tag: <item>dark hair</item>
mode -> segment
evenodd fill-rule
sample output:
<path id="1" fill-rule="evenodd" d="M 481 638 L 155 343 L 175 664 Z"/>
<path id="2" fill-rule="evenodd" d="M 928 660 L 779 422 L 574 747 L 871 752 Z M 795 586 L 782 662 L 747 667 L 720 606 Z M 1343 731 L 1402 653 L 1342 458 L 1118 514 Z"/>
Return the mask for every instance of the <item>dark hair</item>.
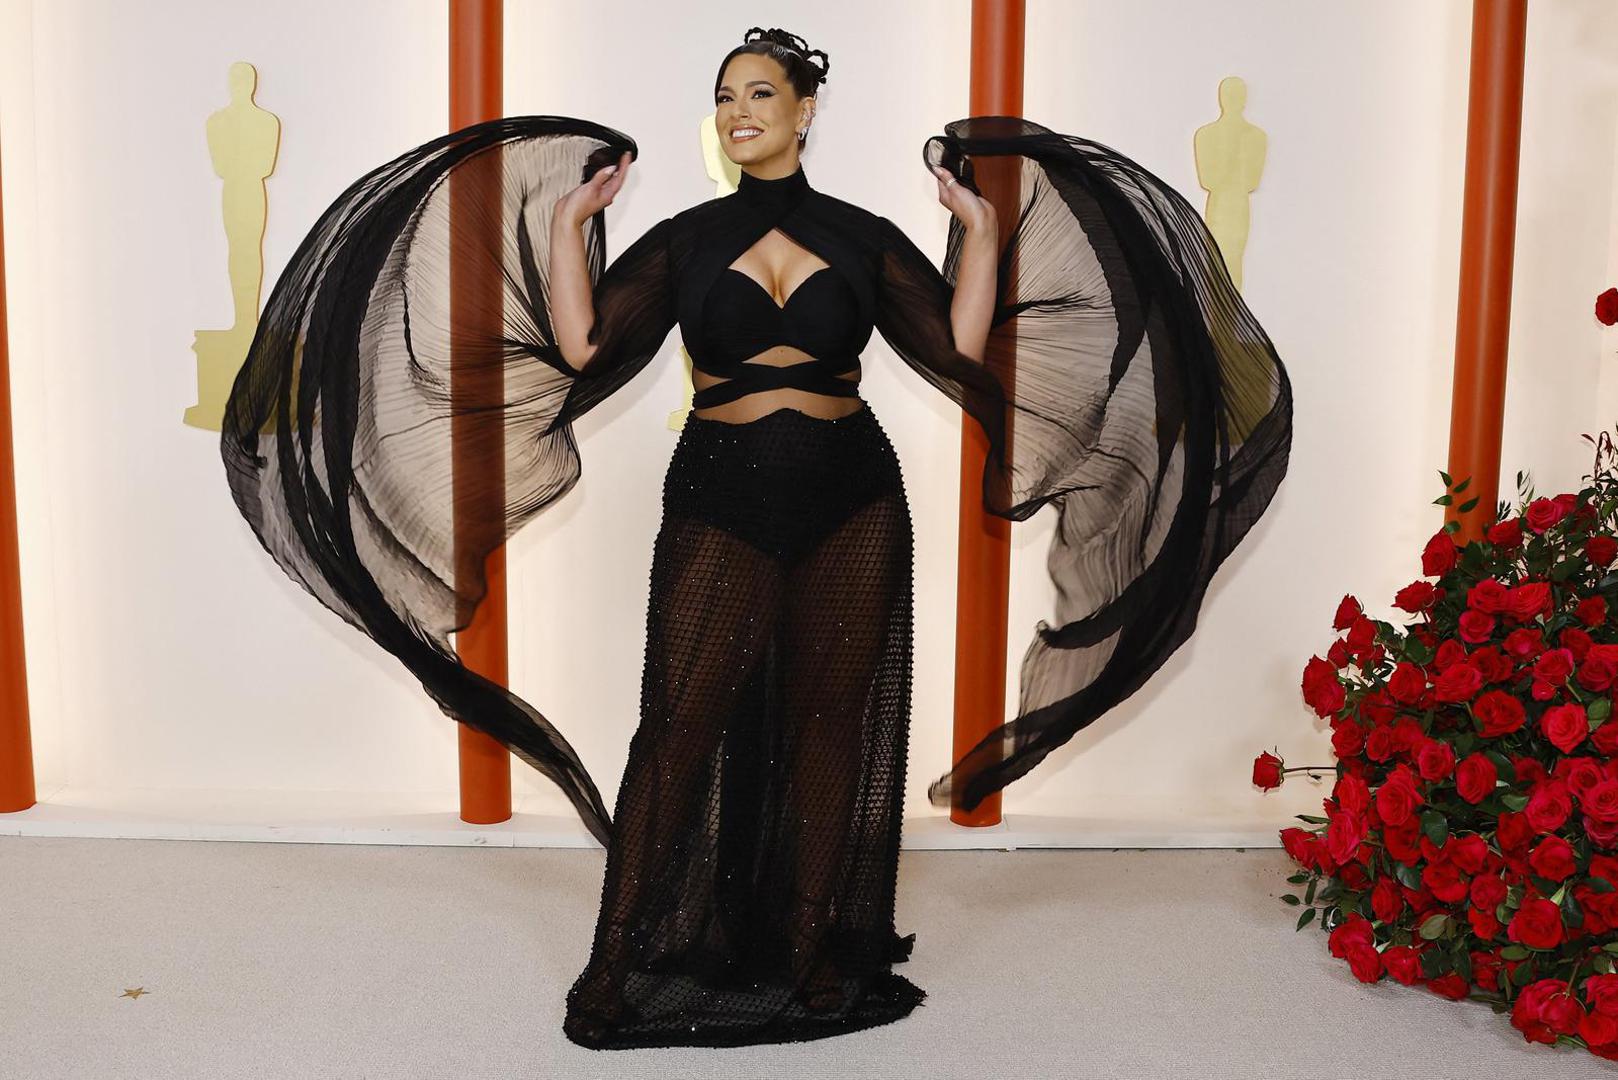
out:
<path id="1" fill-rule="evenodd" d="M 745 33 L 743 44 L 732 49 L 721 62 L 716 77 L 714 91 L 716 96 L 722 82 L 725 69 L 733 58 L 742 54 L 766 55 L 775 59 L 782 65 L 791 84 L 798 97 L 816 97 L 819 84 L 825 81 L 829 68 L 829 58 L 823 50 L 810 50 L 803 39 L 778 28 L 765 29 L 754 26 Z M 811 57 L 820 57 L 819 64 L 813 63 Z"/>

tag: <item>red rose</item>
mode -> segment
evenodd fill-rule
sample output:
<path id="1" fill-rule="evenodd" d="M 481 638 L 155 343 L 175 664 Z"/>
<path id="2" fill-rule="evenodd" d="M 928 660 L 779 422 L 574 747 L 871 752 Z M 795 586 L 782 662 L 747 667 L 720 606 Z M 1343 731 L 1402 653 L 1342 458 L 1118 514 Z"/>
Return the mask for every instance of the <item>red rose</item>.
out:
<path id="1" fill-rule="evenodd" d="M 1605 598 L 1598 596 L 1592 596 L 1581 601 L 1575 608 L 1575 616 L 1580 622 L 1593 627 L 1600 626 L 1607 618 L 1607 604 Z"/>
<path id="2" fill-rule="evenodd" d="M 1441 530 L 1432 536 L 1425 546 L 1422 556 L 1423 574 L 1430 577 L 1440 577 L 1455 566 L 1458 555 L 1457 545 L 1448 533 Z"/>
<path id="3" fill-rule="evenodd" d="M 1363 815 L 1370 805 L 1371 798 L 1368 786 L 1362 777 L 1345 773 L 1338 780 L 1334 786 L 1333 795 L 1342 809 Z"/>
<path id="4" fill-rule="evenodd" d="M 1571 753 L 1585 738 L 1589 730 L 1588 719 L 1583 705 L 1568 703 L 1551 707 L 1541 717 L 1539 723 L 1541 731 L 1550 742 L 1564 753 Z"/>
<path id="5" fill-rule="evenodd" d="M 1462 613 L 1459 618 L 1459 631 L 1463 640 L 1472 644 L 1478 644 L 1487 640 L 1493 632 L 1496 624 L 1496 616 L 1469 610 Z"/>
<path id="6" fill-rule="evenodd" d="M 1603 568 L 1611 564 L 1614 558 L 1618 558 L 1618 540 L 1610 536 L 1603 535 L 1591 537 L 1587 542 L 1585 549 L 1586 557 L 1593 567 Z"/>
<path id="7" fill-rule="evenodd" d="M 1382 974 L 1382 958 L 1375 948 L 1368 946 L 1355 946 L 1349 950 L 1347 960 L 1352 972 L 1357 979 L 1366 983 L 1378 982 Z"/>
<path id="8" fill-rule="evenodd" d="M 1610 688 L 1618 676 L 1618 645 L 1598 644 L 1589 648 L 1579 669 L 1578 678 L 1580 684 L 1591 690 L 1604 691 Z"/>
<path id="9" fill-rule="evenodd" d="M 1549 833 L 1561 827 L 1572 813 L 1572 799 L 1565 783 L 1555 780 L 1536 785 L 1523 812 L 1528 822 L 1537 833 Z"/>
<path id="10" fill-rule="evenodd" d="M 1437 782 L 1449 778 L 1456 765 L 1453 747 L 1448 743 L 1426 738 L 1417 752 L 1417 765 L 1423 779 L 1430 782 Z"/>
<path id="11" fill-rule="evenodd" d="M 1610 718 L 1597 727 L 1590 735 L 1591 743 L 1598 752 L 1606 756 L 1611 757 L 1618 753 L 1618 723 Z"/>
<path id="12" fill-rule="evenodd" d="M 1354 619 L 1345 636 L 1346 642 L 1353 653 L 1359 654 L 1370 648 L 1374 644 L 1376 629 L 1374 622 L 1361 614 Z"/>
<path id="13" fill-rule="evenodd" d="M 1342 709 L 1346 696 L 1345 689 L 1339 680 L 1336 669 L 1328 662 L 1318 657 L 1311 657 L 1307 663 L 1302 677 L 1302 691 L 1305 702 L 1313 708 L 1318 716 L 1327 717 Z"/>
<path id="14" fill-rule="evenodd" d="M 1267 751 L 1257 756 L 1253 764 L 1252 781 L 1254 785 L 1265 791 L 1272 790 L 1281 786 L 1283 760 Z"/>
<path id="15" fill-rule="evenodd" d="M 1581 1018 L 1577 1033 L 1593 1048 L 1612 1045 L 1618 1038 L 1618 1019 L 1598 1012 L 1588 1012 Z"/>
<path id="16" fill-rule="evenodd" d="M 1328 937 L 1328 948 L 1331 955 L 1338 958 L 1346 958 L 1349 949 L 1356 947 L 1374 947 L 1374 930 L 1371 923 L 1361 915 L 1355 914 L 1350 916 L 1331 931 Z"/>
<path id="17" fill-rule="evenodd" d="M 1326 835 L 1326 849 L 1337 864 L 1344 864 L 1353 861 L 1360 844 L 1366 836 L 1367 828 L 1365 820 L 1359 815 L 1346 811 L 1341 811 L 1330 817 Z"/>
<path id="18" fill-rule="evenodd" d="M 1297 827 L 1291 827 L 1280 830 L 1280 838 L 1287 853 L 1302 866 L 1309 868 L 1320 868 L 1320 856 L 1322 851 L 1319 839 L 1315 834 Z"/>
<path id="19" fill-rule="evenodd" d="M 1419 614 L 1433 603 L 1436 595 L 1435 588 L 1430 582 L 1418 580 L 1397 591 L 1394 600 L 1395 606 L 1401 610 L 1414 614 Z"/>
<path id="20" fill-rule="evenodd" d="M 1604 325 L 1613 325 L 1618 322 L 1618 288 L 1609 288 L 1597 296 L 1595 304 L 1595 316 Z"/>
<path id="21" fill-rule="evenodd" d="M 1474 713 L 1481 725 L 1481 733 L 1487 737 L 1499 737 L 1516 731 L 1521 728 L 1526 719 L 1526 713 L 1520 700 L 1503 691 L 1491 690 L 1479 697 L 1473 708 Z"/>
<path id="22" fill-rule="evenodd" d="M 1491 912 L 1507 899 L 1508 887 L 1502 878 L 1493 874 L 1476 876 L 1472 881 L 1469 890 L 1469 898 L 1474 907 Z"/>
<path id="23" fill-rule="evenodd" d="M 1509 609 L 1509 591 L 1504 584 L 1494 578 L 1486 578 L 1479 581 L 1467 591 L 1467 605 L 1470 609 L 1488 614 L 1500 614 Z"/>
<path id="24" fill-rule="evenodd" d="M 1515 548 L 1522 542 L 1520 519 L 1512 518 L 1492 525 L 1486 532 L 1486 539 L 1490 543 L 1503 548 Z"/>
<path id="25" fill-rule="evenodd" d="M 1535 835 L 1533 828 L 1524 813 L 1517 813 L 1506 811 L 1499 816 L 1496 835 L 1502 851 L 1513 852 L 1525 848 Z"/>
<path id="26" fill-rule="evenodd" d="M 1441 996 L 1451 1000 L 1459 1000 L 1468 996 L 1470 988 L 1465 980 L 1454 971 L 1429 980 L 1427 984 L 1429 989 Z"/>
<path id="27" fill-rule="evenodd" d="M 1383 951 L 1381 958 L 1388 975 L 1395 980 L 1405 985 L 1415 985 L 1422 982 L 1420 952 L 1411 946 L 1394 945 Z"/>
<path id="28" fill-rule="evenodd" d="M 1618 821 L 1618 780 L 1608 779 L 1591 786 L 1581 795 L 1580 806 L 1584 813 L 1597 821 L 1610 822 Z"/>
<path id="29" fill-rule="evenodd" d="M 1483 679 L 1478 669 L 1470 663 L 1460 662 L 1445 670 L 1434 683 L 1434 694 L 1440 701 L 1451 702 L 1461 702 L 1469 700 L 1483 685 Z"/>
<path id="30" fill-rule="evenodd" d="M 1535 846 L 1529 858 L 1530 865 L 1538 876 L 1554 882 L 1561 882 L 1575 872 L 1577 868 L 1573 850 L 1567 841 L 1558 836 L 1548 836 Z"/>
<path id="31" fill-rule="evenodd" d="M 1466 802 L 1476 805 L 1495 790 L 1499 772 L 1494 763 L 1481 752 L 1474 752 L 1460 762 L 1456 770 L 1456 781 L 1458 793 Z"/>
<path id="32" fill-rule="evenodd" d="M 1584 997 L 1591 1009 L 1608 1016 L 1618 1017 L 1618 974 L 1593 975 L 1584 981 L 1583 988 Z"/>
<path id="33" fill-rule="evenodd" d="M 1469 875 L 1479 873 L 1482 869 L 1488 854 L 1487 843 L 1481 835 L 1472 833 L 1464 836 L 1452 836 L 1442 850 L 1445 857 L 1461 870 Z"/>
<path id="34" fill-rule="evenodd" d="M 1525 900 L 1508 925 L 1507 933 L 1510 940 L 1534 949 L 1551 949 L 1563 941 L 1563 927 L 1559 907 L 1543 897 L 1533 897 Z"/>
<path id="35" fill-rule="evenodd" d="M 1433 659 L 1429 665 L 1430 671 L 1442 673 L 1466 658 L 1467 654 L 1465 647 L 1462 643 L 1454 639 L 1447 639 L 1439 643 L 1435 650 Z"/>
<path id="36" fill-rule="evenodd" d="M 1457 867 L 1449 863 L 1431 863 L 1422 870 L 1421 881 L 1433 894 L 1439 900 L 1447 904 L 1457 903 L 1468 895 L 1468 882 Z"/>
<path id="37" fill-rule="evenodd" d="M 1488 645 L 1476 650 L 1471 657 L 1471 662 L 1478 668 L 1486 683 L 1500 682 L 1512 677 L 1515 669 L 1513 661 L 1505 655 L 1499 646 Z"/>
<path id="38" fill-rule="evenodd" d="M 1524 516 L 1531 530 L 1541 534 L 1562 520 L 1567 511 L 1563 505 L 1550 498 L 1539 498 L 1529 503 Z"/>
<path id="39" fill-rule="evenodd" d="M 1417 702 L 1426 688 L 1426 675 L 1420 668 L 1410 662 L 1399 662 L 1388 681 L 1388 694 L 1397 702 L 1408 705 Z"/>
<path id="40" fill-rule="evenodd" d="M 1365 755 L 1372 760 L 1378 762 L 1386 761 L 1396 749 L 1394 735 L 1388 727 L 1375 727 L 1367 734 L 1365 745 Z"/>
<path id="41" fill-rule="evenodd" d="M 1333 629 L 1339 631 L 1346 629 L 1362 614 L 1362 608 L 1358 601 L 1351 595 L 1345 595 L 1341 601 L 1334 616 Z"/>
<path id="42" fill-rule="evenodd" d="M 1408 820 L 1423 801 L 1417 789 L 1415 777 L 1406 766 L 1400 765 L 1392 770 L 1376 793 L 1376 804 L 1378 815 L 1385 824 L 1397 826 Z"/>
<path id="43" fill-rule="evenodd" d="M 1594 846 L 1609 850 L 1618 846 L 1618 821 L 1601 821 L 1586 815 L 1583 819 L 1586 835 Z"/>
<path id="44" fill-rule="evenodd" d="M 1352 758 L 1359 754 L 1364 747 L 1365 737 L 1364 729 L 1357 722 L 1349 721 L 1334 728 L 1331 740 L 1334 754 L 1341 760 Z"/>
<path id="45" fill-rule="evenodd" d="M 1537 629 L 1530 627 L 1519 627 L 1506 636 L 1502 646 L 1505 652 L 1518 662 L 1525 662 L 1538 656 L 1545 650 L 1543 635 Z"/>
<path id="46" fill-rule="evenodd" d="M 1418 842 L 1420 835 L 1419 821 L 1413 817 L 1398 826 L 1385 826 L 1382 835 L 1382 839 L 1388 853 L 1397 861 L 1413 865 L 1421 859 L 1421 849 Z"/>
<path id="47" fill-rule="evenodd" d="M 1467 910 L 1467 917 L 1474 934 L 1483 941 L 1492 941 L 1502 932 L 1503 928 L 1492 909 L 1487 910 L 1473 907 Z"/>
<path id="48" fill-rule="evenodd" d="M 1521 990 L 1513 1004 L 1511 1024 L 1522 1032 L 1527 1041 L 1551 1045 L 1556 1042 L 1557 1034 L 1546 1021 L 1546 1008 L 1553 998 L 1568 996 L 1566 982 L 1555 978 L 1537 980 Z"/>
<path id="49" fill-rule="evenodd" d="M 1379 920 L 1390 924 L 1399 916 L 1405 905 L 1401 888 L 1394 878 L 1386 877 L 1379 878 L 1372 892 L 1371 900 L 1373 910 Z"/>
<path id="50" fill-rule="evenodd" d="M 1498 978 L 1501 962 L 1494 953 L 1479 951 L 1470 952 L 1474 982 L 1481 988 L 1487 990 L 1498 990 Z"/>
<path id="51" fill-rule="evenodd" d="M 1543 653 L 1536 662 L 1533 669 L 1535 677 L 1553 685 L 1558 685 L 1564 682 L 1572 673 L 1575 661 L 1574 653 L 1569 648 L 1559 648 Z"/>
<path id="52" fill-rule="evenodd" d="M 1575 662 L 1582 660 L 1593 646 L 1593 639 L 1585 630 L 1570 626 L 1562 630 L 1558 637 L 1558 643 L 1570 651 Z"/>
<path id="53" fill-rule="evenodd" d="M 1565 757 L 1556 764 L 1555 775 L 1566 782 L 1575 799 L 1581 799 L 1585 791 L 1606 778 L 1606 774 L 1600 765 L 1591 757 Z"/>
<path id="54" fill-rule="evenodd" d="M 1528 582 L 1509 589 L 1507 609 L 1513 616 L 1522 621 L 1529 621 L 1550 610 L 1552 605 L 1552 593 L 1549 584 L 1542 582 Z"/>
<path id="55" fill-rule="evenodd" d="M 1519 785 L 1531 788 L 1549 779 L 1551 775 L 1539 761 L 1534 758 L 1513 754 L 1511 760 Z"/>

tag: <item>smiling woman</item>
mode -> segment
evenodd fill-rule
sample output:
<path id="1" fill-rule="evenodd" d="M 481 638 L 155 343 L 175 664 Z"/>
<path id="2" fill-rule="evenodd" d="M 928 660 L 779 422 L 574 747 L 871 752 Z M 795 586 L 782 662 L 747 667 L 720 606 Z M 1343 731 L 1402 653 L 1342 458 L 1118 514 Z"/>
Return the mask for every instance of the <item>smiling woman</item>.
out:
<path id="1" fill-rule="evenodd" d="M 900 464 L 876 414 L 858 392 L 862 355 L 873 334 L 982 428 L 988 443 L 982 502 L 992 514 L 1023 521 L 1048 504 L 1059 517 L 1048 564 L 1059 601 L 1056 626 L 1041 622 L 1024 658 L 1019 713 L 929 787 L 935 802 L 970 807 L 1016 778 L 1143 683 L 1190 633 L 1211 574 L 1263 513 L 1287 468 L 1291 390 L 1278 356 L 1229 281 L 1212 238 L 1182 197 L 1135 163 L 1100 145 L 1005 116 L 956 120 L 923 148 L 952 223 L 942 273 L 889 219 L 811 187 L 799 154 L 827 68 L 823 54 L 783 31 L 754 29 L 721 63 L 714 97 L 724 149 L 743 169 L 737 191 L 662 219 L 608 263 L 603 212 L 620 190 L 637 148 L 626 135 L 583 119 L 532 115 L 477 124 L 409 151 L 357 181 L 324 213 L 275 286 L 227 408 L 221 446 L 235 500 L 270 554 L 314 595 L 403 661 L 448 715 L 496 738 L 561 787 L 608 853 L 590 959 L 567 996 L 566 1035 L 584 1046 L 731 1045 L 819 1038 L 900 1019 L 926 996 L 891 968 L 909 955 L 916 935 L 897 933 L 894 907 L 910 716 L 913 535 Z M 638 724 L 611 819 L 587 769 L 557 728 L 527 700 L 461 666 L 450 643 L 483 598 L 486 555 L 577 483 L 581 464 L 571 424 L 645 369 L 676 324 L 703 382 L 664 479 L 648 596 Z M 999 222 L 973 184 L 973 157 L 1003 157 L 1020 172 L 1020 201 L 1000 258 Z M 501 180 L 478 227 L 451 229 L 448 192 L 460 169 L 494 160 Z M 483 423 L 508 464 L 501 482 L 454 471 L 453 420 Z M 471 264 L 499 289 L 480 299 L 499 325 L 449 323 L 449 275 Z M 488 389 L 475 401 L 449 392 L 452 372 Z"/>

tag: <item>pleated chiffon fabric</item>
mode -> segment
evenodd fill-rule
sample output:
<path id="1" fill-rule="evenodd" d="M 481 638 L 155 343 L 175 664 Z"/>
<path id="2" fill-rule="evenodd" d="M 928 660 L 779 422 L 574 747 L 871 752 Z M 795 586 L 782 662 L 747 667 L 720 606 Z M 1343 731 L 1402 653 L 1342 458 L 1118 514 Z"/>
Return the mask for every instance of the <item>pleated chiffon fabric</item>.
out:
<path id="1" fill-rule="evenodd" d="M 995 515 L 1023 521 L 1049 503 L 1058 517 L 1047 565 L 1058 596 L 1053 622 L 1040 621 L 1021 662 L 1019 711 L 928 787 L 933 802 L 970 807 L 1017 778 L 1144 683 L 1191 633 L 1212 574 L 1268 507 L 1288 465 L 1291 385 L 1271 343 L 1238 294 L 1199 215 L 1170 187 L 1110 148 L 1011 117 L 968 117 L 926 142 L 923 156 L 973 186 L 974 163 L 1010 162 L 1021 186 L 1015 220 L 1005 220 L 994 326 L 982 364 L 954 350 L 949 310 L 965 232 L 952 220 L 941 271 L 889 220 L 812 188 L 803 171 L 691 207 L 652 226 L 608 264 L 601 213 L 584 228 L 596 316 L 591 364 L 575 371 L 557 349 L 547 296 L 550 216 L 558 198 L 636 144 L 622 133 L 576 118 L 533 115 L 480 123 L 413 149 L 356 181 L 320 218 L 277 282 L 227 406 L 221 445 L 233 498 L 269 554 L 316 598 L 401 660 L 446 714 L 492 736 L 560 786 L 609 855 L 601 918 L 588 967 L 569 995 L 568 1035 L 587 1045 L 730 1044 L 818 1037 L 901 1017 L 922 993 L 887 967 L 910 950 L 891 923 L 909 704 L 910 524 L 895 459 L 869 406 L 832 421 L 785 408 L 745 425 L 689 420 L 669 469 L 650 589 L 641 717 L 613 817 L 574 748 L 535 705 L 461 665 L 450 643 L 485 595 L 484 558 L 578 482 L 581 460 L 570 424 L 641 372 L 677 325 L 697 366 L 722 367 L 706 299 L 735 259 L 775 229 L 823 260 L 854 325 L 815 378 L 856 367 L 873 329 L 915 373 L 959 405 L 988 437 L 982 504 Z M 857 650 L 819 662 L 826 685 L 811 685 L 794 656 L 841 640 L 815 621 L 838 609 L 833 583 L 847 583 L 840 610 L 861 612 Z M 807 454 L 844 470 L 838 483 L 793 473 Z M 466 466 L 467 429 L 501 468 Z"/>

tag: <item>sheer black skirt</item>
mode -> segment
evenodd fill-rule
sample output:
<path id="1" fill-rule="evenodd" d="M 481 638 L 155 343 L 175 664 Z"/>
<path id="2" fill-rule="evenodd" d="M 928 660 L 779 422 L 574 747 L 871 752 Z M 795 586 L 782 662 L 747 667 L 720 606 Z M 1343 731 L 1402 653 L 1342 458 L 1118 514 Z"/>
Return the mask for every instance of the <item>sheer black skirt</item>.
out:
<path id="1" fill-rule="evenodd" d="M 912 660 L 912 527 L 897 456 L 869 405 L 831 420 L 784 407 L 746 424 L 689 417 L 667 470 L 651 575 L 640 717 L 616 803 L 597 928 L 588 965 L 568 994 L 565 1033 L 577 1044 L 598 1048 L 670 1045 L 716 1046 L 812 1039 L 893 1021 L 909 1013 L 926 995 L 890 967 L 908 956 L 914 937 L 894 931 L 894 904 L 906 767 Z"/>

